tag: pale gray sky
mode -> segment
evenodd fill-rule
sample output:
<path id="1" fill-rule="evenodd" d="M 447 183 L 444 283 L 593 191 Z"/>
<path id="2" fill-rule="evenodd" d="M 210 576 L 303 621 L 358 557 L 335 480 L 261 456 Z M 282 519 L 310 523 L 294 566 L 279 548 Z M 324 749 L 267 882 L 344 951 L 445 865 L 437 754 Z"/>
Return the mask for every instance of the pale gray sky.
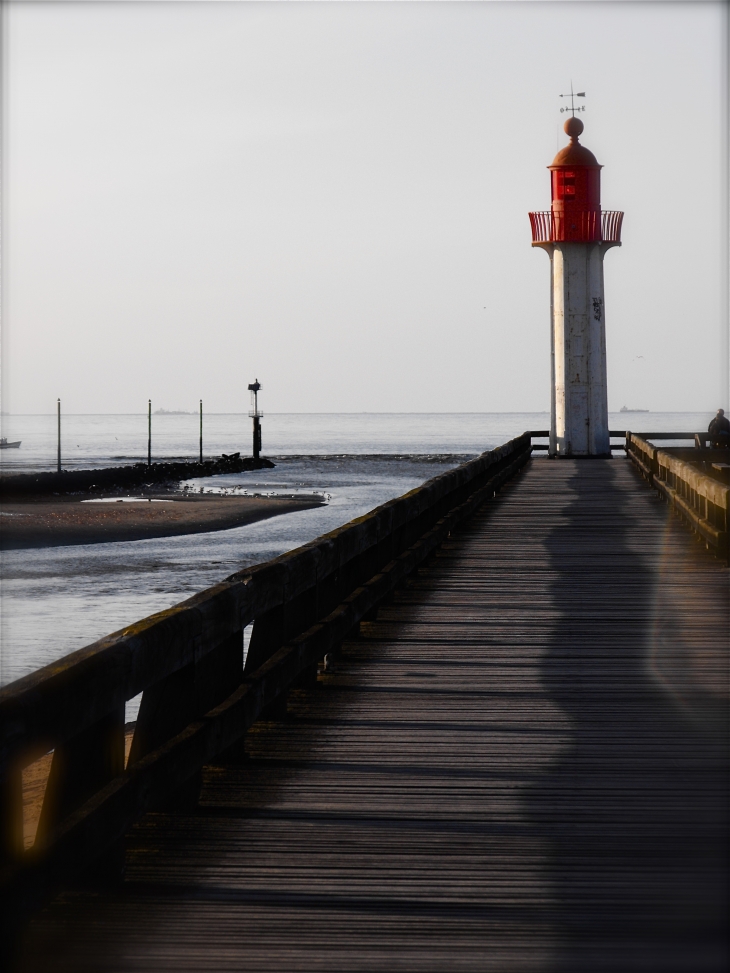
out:
<path id="1" fill-rule="evenodd" d="M 149 396 L 156 407 L 193 409 L 202 396 L 209 411 L 240 411 L 247 407 L 246 385 L 258 375 L 269 411 L 529 411 L 549 408 L 549 260 L 530 244 L 528 210 L 549 208 L 548 166 L 563 136 L 558 95 L 571 85 L 588 93 L 583 141 L 603 163 L 603 208 L 625 210 L 624 246 L 608 253 L 605 264 L 610 404 L 664 410 L 709 410 L 720 404 L 721 79 L 723 66 L 720 3 L 54 3 L 6 3 L 4 10 L 4 186 L 3 409 L 14 412 L 51 412 L 59 395 L 67 412 L 142 412 Z"/>

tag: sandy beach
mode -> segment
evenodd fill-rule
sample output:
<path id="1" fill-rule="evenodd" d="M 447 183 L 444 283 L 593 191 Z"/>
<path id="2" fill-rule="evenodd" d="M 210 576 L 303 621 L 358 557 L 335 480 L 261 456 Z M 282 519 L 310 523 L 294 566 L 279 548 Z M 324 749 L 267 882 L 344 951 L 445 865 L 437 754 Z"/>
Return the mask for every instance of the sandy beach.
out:
<path id="1" fill-rule="evenodd" d="M 126 541 L 225 530 L 286 513 L 321 506 L 320 497 L 280 498 L 216 496 L 188 496 L 161 494 L 130 502 L 129 498 L 87 502 L 77 497 L 5 502 L 0 507 L 0 549 L 13 550 Z"/>

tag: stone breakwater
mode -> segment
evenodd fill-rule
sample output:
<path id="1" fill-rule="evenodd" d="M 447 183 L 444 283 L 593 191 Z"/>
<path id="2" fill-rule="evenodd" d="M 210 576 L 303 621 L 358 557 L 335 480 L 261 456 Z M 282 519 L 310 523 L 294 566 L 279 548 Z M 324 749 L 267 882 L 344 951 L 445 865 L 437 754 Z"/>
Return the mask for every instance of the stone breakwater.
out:
<path id="1" fill-rule="evenodd" d="M 253 470 L 273 468 L 275 464 L 266 459 L 255 460 L 251 457 L 242 457 L 238 453 L 230 455 L 224 454 L 219 458 L 202 462 L 139 463 L 133 465 L 100 469 L 20 474 L 9 475 L 0 477 L 0 498 L 18 498 L 78 494 L 104 494 L 176 483 L 187 479 Z"/>

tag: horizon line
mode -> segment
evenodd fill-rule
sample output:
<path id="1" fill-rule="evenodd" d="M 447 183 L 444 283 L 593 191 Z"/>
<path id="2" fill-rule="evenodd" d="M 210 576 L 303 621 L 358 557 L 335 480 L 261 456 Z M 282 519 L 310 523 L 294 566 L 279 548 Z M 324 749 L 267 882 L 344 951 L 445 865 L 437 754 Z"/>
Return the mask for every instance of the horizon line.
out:
<path id="1" fill-rule="evenodd" d="M 373 415 L 384 416 L 418 415 L 425 416 L 462 415 L 550 415 L 550 409 L 518 411 L 509 410 L 501 411 L 410 411 L 386 411 L 324 412 L 320 411 L 308 412 L 281 412 L 267 411 L 262 417 L 291 415 L 302 416 L 336 415 L 347 416 Z M 681 413 L 686 414 L 702 414 L 715 411 L 714 407 L 703 409 L 626 410 L 630 413 L 637 412 L 656 415 Z M 62 416 L 138 416 L 147 417 L 147 411 L 139 413 L 133 412 L 62 412 Z M 22 417 L 43 416 L 56 417 L 56 411 L 49 413 L 22 413 L 0 412 L 0 417 Z M 173 410 L 161 413 L 152 412 L 153 416 L 185 415 L 192 417 L 199 417 L 199 412 L 186 412 Z M 219 416 L 228 415 L 249 418 L 248 412 L 212 412 L 203 412 L 204 416 Z M 609 414 L 625 414 L 618 410 L 609 410 Z"/>

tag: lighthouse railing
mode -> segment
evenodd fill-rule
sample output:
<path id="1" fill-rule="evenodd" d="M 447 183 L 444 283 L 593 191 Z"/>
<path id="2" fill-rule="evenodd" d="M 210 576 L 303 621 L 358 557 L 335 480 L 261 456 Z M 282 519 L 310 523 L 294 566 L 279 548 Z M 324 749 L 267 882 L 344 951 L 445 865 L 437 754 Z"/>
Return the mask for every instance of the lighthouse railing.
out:
<path id="1" fill-rule="evenodd" d="M 621 243 L 621 233 L 624 214 L 622 211 L 601 211 L 601 237 L 603 242 Z"/>
<path id="2" fill-rule="evenodd" d="M 566 213 L 550 211 L 529 212 L 533 244 L 556 242 L 602 242 L 620 244 L 622 224 L 624 214 L 620 211 L 580 211 L 576 213 Z"/>

